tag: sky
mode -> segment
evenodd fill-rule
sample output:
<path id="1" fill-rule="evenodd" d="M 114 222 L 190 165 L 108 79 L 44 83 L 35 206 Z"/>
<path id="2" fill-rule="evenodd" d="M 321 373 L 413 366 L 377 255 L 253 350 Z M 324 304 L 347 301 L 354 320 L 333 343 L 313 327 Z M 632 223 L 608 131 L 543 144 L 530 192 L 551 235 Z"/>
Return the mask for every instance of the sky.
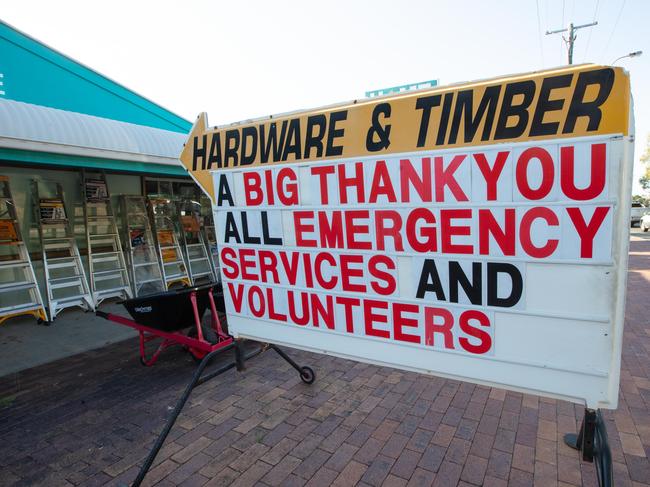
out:
<path id="1" fill-rule="evenodd" d="M 638 160 L 645 150 L 650 128 L 650 36 L 647 32 L 650 15 L 650 0 L 523 0 L 493 1 L 473 0 L 387 1 L 383 0 L 271 1 L 183 1 L 113 0 L 109 2 L 71 1 L 2 0 L 0 19 L 191 121 L 201 112 L 207 112 L 210 126 L 362 98 L 368 90 L 434 79 L 446 84 L 550 68 L 567 64 L 567 51 L 561 35 L 544 35 L 550 30 L 597 21 L 599 25 L 578 30 L 574 51 L 574 64 L 589 62 L 607 65 L 633 51 L 645 51 L 641 57 L 619 59 L 616 64 L 630 71 L 636 119 L 635 170 L 635 194 L 641 190 L 636 182 L 644 170 Z"/>

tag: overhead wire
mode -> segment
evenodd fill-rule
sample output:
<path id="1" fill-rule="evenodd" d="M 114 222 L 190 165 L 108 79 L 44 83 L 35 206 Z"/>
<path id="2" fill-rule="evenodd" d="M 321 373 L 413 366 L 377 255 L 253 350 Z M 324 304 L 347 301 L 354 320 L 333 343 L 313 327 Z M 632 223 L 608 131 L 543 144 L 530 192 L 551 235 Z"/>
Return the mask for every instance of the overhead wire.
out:
<path id="1" fill-rule="evenodd" d="M 543 50 L 543 43 L 541 23 L 540 17 L 539 4 L 539 0 L 536 0 L 537 21 L 538 27 L 538 32 L 539 44 L 541 64 L 543 68 L 545 66 Z"/>
<path id="2" fill-rule="evenodd" d="M 621 16 L 626 2 L 626 0 L 623 0 L 620 8 L 615 22 L 611 33 L 604 49 L 600 57 L 604 57 L 607 52 L 608 49 L 613 37 L 615 32 Z"/>
<path id="3" fill-rule="evenodd" d="M 587 60 L 586 59 L 590 44 L 592 35 L 593 29 L 589 29 L 589 32 L 585 49 L 584 50 L 583 59 Z M 593 16 L 592 23 L 595 22 L 597 17 L 599 8 L 600 0 L 596 0 L 596 5 Z"/>

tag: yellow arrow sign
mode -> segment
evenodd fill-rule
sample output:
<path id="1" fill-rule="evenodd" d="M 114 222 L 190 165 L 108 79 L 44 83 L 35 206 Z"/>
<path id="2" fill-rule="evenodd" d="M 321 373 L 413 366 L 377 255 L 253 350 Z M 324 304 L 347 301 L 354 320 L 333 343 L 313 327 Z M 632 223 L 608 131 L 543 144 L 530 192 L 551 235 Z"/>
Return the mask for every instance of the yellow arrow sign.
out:
<path id="1" fill-rule="evenodd" d="M 199 115 L 182 152 L 181 161 L 195 180 L 214 201 L 214 188 L 210 171 L 319 160 L 343 159 L 373 155 L 380 157 L 390 154 L 463 147 L 608 134 L 629 134 L 629 76 L 622 68 L 592 65 L 580 65 L 546 71 L 410 92 L 397 95 L 350 102 L 318 109 L 281 115 L 228 126 L 208 128 L 206 113 Z"/>
<path id="2" fill-rule="evenodd" d="M 188 171 L 190 175 L 195 181 L 211 199 L 214 204 L 214 189 L 212 177 L 209 171 L 195 164 L 196 160 L 194 153 L 195 148 L 194 139 L 208 138 L 205 134 L 208 128 L 207 119 L 207 114 L 203 111 L 198 117 L 190 133 L 180 156 L 180 160 Z"/>

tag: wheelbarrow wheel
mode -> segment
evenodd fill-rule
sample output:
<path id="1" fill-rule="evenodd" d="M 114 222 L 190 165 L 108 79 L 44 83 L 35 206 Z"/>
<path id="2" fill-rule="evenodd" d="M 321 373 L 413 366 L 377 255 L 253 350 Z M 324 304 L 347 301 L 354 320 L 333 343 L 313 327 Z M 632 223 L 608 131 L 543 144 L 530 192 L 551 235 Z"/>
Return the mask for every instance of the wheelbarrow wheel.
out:
<path id="1" fill-rule="evenodd" d="M 211 344 L 215 344 L 219 342 L 219 339 L 215 331 L 208 325 L 202 324 L 201 329 L 204 340 Z M 189 347 L 187 350 L 195 361 L 198 363 L 202 361 L 202 360 L 206 354 L 206 352 Z M 195 327 L 192 327 L 188 333 L 188 337 L 195 338 L 197 337 L 197 332 Z"/>
<path id="2" fill-rule="evenodd" d="M 300 377 L 303 382 L 307 384 L 312 384 L 315 380 L 315 375 L 314 370 L 307 366 L 303 366 L 302 368 L 301 366 L 301 372 Z"/>

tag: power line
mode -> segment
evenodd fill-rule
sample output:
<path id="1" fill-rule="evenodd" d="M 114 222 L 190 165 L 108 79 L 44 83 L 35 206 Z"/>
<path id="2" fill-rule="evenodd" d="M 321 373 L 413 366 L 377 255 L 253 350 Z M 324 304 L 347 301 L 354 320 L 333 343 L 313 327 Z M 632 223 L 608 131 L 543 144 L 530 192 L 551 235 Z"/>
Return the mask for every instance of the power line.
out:
<path id="1" fill-rule="evenodd" d="M 538 37 L 539 41 L 540 55 L 542 67 L 545 65 L 544 60 L 543 48 L 542 33 L 540 16 L 539 7 L 539 0 L 536 0 L 537 19 L 538 27 Z"/>
<path id="2" fill-rule="evenodd" d="M 601 57 L 603 57 L 607 51 L 617 27 L 619 21 L 624 7 L 627 0 L 623 0 L 612 31 L 606 45 L 601 55 Z"/>
<path id="3" fill-rule="evenodd" d="M 584 51 L 583 59 L 585 59 L 586 61 L 588 51 L 590 44 L 593 30 L 592 32 L 590 29 L 589 33 L 585 50 Z M 598 14 L 600 0 L 596 0 L 596 5 L 592 22 L 595 22 Z"/>
<path id="4" fill-rule="evenodd" d="M 573 62 L 574 43 L 577 37 L 576 31 L 580 29 L 597 25 L 597 22 L 592 22 L 592 23 L 574 26 L 575 25 L 571 22 L 568 28 L 559 29 L 551 31 L 547 31 L 545 35 L 560 33 L 568 31 L 568 38 L 562 37 L 564 41 L 567 45 L 568 51 L 568 63 L 570 66 Z"/>

